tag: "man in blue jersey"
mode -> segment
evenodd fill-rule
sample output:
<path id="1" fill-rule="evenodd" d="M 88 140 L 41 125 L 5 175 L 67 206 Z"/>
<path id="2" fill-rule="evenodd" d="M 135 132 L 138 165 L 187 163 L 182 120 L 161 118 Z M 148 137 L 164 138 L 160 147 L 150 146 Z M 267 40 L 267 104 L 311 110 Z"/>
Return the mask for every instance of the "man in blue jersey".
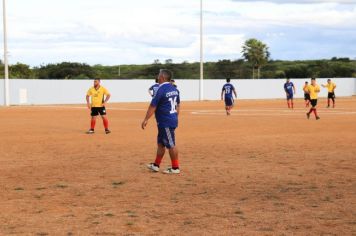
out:
<path id="1" fill-rule="evenodd" d="M 160 86 L 152 100 L 145 117 L 141 125 L 142 129 L 145 129 L 149 119 L 155 114 L 158 128 L 157 147 L 157 153 L 155 162 L 148 165 L 147 167 L 154 172 L 158 172 L 160 165 L 165 153 L 166 149 L 168 149 L 171 160 L 172 166 L 163 172 L 167 174 L 179 174 L 180 172 L 178 158 L 178 150 L 175 143 L 175 130 L 178 125 L 178 120 L 180 101 L 179 91 L 171 84 L 172 76 L 172 72 L 168 70 L 160 70 L 158 81 Z"/>
<path id="2" fill-rule="evenodd" d="M 154 97 L 159 87 L 158 79 L 156 79 L 155 82 L 155 84 L 150 87 L 148 91 L 148 92 L 152 98 L 153 97 Z"/>
<path id="3" fill-rule="evenodd" d="M 227 83 L 223 86 L 221 94 L 221 100 L 223 100 L 225 101 L 225 105 L 226 113 L 228 116 L 231 114 L 231 110 L 233 107 L 234 103 L 233 94 L 235 95 L 235 98 L 237 98 L 237 94 L 235 89 L 233 85 L 231 84 L 230 83 L 230 78 L 227 78 L 226 81 Z"/>
<path id="4" fill-rule="evenodd" d="M 293 97 L 294 93 L 295 95 L 295 88 L 294 84 L 290 81 L 290 78 L 287 78 L 286 83 L 284 85 L 284 89 L 286 93 L 287 102 L 288 108 L 294 109 L 292 108 L 294 108 Z"/>

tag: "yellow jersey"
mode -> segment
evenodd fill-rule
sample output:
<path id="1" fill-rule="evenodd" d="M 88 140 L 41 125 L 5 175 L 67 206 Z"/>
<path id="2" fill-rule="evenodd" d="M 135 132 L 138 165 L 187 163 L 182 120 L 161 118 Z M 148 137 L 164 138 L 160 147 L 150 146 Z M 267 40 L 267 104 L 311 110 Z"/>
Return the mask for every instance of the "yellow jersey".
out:
<path id="1" fill-rule="evenodd" d="M 332 82 L 331 83 L 327 83 L 325 86 L 328 90 L 329 93 L 335 92 L 334 91 L 336 87 L 336 84 Z"/>
<path id="2" fill-rule="evenodd" d="M 307 93 L 305 94 L 309 93 L 308 90 L 308 85 L 304 85 L 303 89 L 304 93 Z"/>
<path id="3" fill-rule="evenodd" d="M 315 86 L 313 85 L 308 85 L 307 90 L 308 91 L 310 95 L 310 99 L 316 99 L 318 98 L 318 94 L 320 91 L 320 86 L 316 84 Z"/>
<path id="4" fill-rule="evenodd" d="M 104 96 L 110 95 L 110 94 L 108 90 L 102 86 L 101 86 L 97 89 L 94 88 L 96 87 L 92 87 L 88 90 L 87 95 L 91 97 L 91 106 L 94 107 L 102 107 L 103 105 L 104 100 Z"/>

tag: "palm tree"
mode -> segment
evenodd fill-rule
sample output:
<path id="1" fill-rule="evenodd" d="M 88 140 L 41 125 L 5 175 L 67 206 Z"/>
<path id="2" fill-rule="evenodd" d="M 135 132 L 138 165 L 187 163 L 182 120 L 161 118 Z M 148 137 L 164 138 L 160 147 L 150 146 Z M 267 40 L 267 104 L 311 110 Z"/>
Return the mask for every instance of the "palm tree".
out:
<path id="1" fill-rule="evenodd" d="M 254 80 L 255 76 L 255 69 L 257 69 L 257 77 L 259 80 L 260 76 L 260 69 L 267 63 L 270 56 L 267 45 L 260 41 L 256 39 L 252 38 L 245 41 L 242 52 L 244 57 L 248 62 L 252 64 L 253 78 Z"/>

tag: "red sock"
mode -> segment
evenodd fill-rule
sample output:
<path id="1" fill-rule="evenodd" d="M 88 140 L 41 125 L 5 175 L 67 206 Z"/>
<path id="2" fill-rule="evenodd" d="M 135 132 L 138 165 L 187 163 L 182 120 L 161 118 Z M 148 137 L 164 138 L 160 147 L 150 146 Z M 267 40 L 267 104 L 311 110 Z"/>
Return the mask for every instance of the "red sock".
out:
<path id="1" fill-rule="evenodd" d="M 172 168 L 175 169 L 179 168 L 179 163 L 178 159 L 174 159 L 176 160 L 171 160 L 172 164 Z"/>
<path id="2" fill-rule="evenodd" d="M 157 155 L 155 160 L 155 164 L 156 166 L 160 166 L 161 162 L 163 158 L 163 156 L 159 156 Z"/>
<path id="3" fill-rule="evenodd" d="M 295 103 L 291 102 L 291 107 L 294 108 L 294 104 Z"/>
<path id="4" fill-rule="evenodd" d="M 108 129 L 109 123 L 107 118 L 105 118 L 107 117 L 103 118 L 103 122 L 105 129 Z"/>
<path id="5" fill-rule="evenodd" d="M 313 111 L 315 115 L 316 118 L 317 116 L 317 111 L 314 107 Z"/>
<path id="6" fill-rule="evenodd" d="M 91 129 L 94 130 L 96 122 L 96 119 L 91 119 Z"/>
<path id="7" fill-rule="evenodd" d="M 290 104 L 289 101 L 287 102 L 288 108 L 290 108 Z"/>
<path id="8" fill-rule="evenodd" d="M 328 99 L 328 101 L 327 105 L 330 106 L 330 99 Z"/>
<path id="9" fill-rule="evenodd" d="M 309 112 L 307 113 L 310 114 L 313 112 L 314 108 L 311 108 Z"/>

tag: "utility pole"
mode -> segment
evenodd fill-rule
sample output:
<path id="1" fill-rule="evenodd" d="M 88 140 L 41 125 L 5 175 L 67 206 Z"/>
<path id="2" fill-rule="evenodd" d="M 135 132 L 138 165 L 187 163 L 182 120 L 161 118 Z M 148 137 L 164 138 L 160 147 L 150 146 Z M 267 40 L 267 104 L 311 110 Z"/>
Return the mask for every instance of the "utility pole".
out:
<path id="1" fill-rule="evenodd" d="M 204 93 L 203 95 L 204 90 L 203 86 L 204 74 L 204 69 L 203 46 L 203 0 L 200 0 L 200 73 L 199 92 L 199 99 L 201 102 L 204 98 Z"/>
<path id="2" fill-rule="evenodd" d="M 6 2 L 7 1 L 3 0 L 3 22 L 4 40 L 4 96 L 4 102 L 5 106 L 9 106 L 10 104 L 9 83 L 9 79 L 8 60 L 7 41 L 7 31 L 6 12 Z"/>

